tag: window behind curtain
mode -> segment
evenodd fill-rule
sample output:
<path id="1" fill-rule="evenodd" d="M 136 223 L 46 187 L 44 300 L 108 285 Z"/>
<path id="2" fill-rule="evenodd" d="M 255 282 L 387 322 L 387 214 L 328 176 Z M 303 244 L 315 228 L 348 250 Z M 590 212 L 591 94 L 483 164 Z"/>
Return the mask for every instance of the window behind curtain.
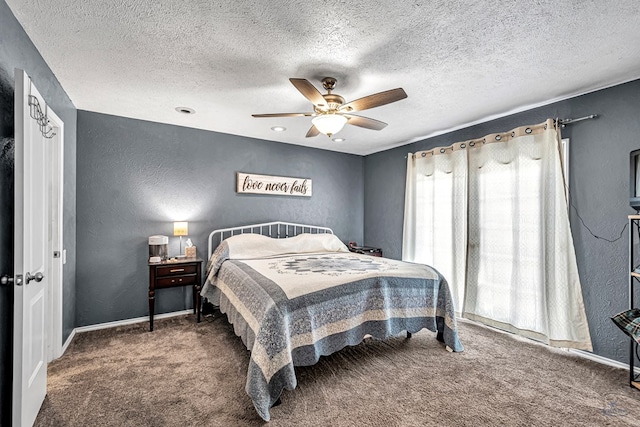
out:
<path id="1" fill-rule="evenodd" d="M 557 346 L 592 349 L 569 225 L 565 184 L 563 175 L 568 176 L 568 161 L 561 162 L 561 153 L 568 156 L 568 141 L 561 144 L 552 119 L 544 123 L 454 144 L 450 147 L 409 155 L 407 166 L 407 180 L 403 248 L 403 260 L 430 264 L 445 276 L 456 302 L 456 310 L 466 317 Z"/>

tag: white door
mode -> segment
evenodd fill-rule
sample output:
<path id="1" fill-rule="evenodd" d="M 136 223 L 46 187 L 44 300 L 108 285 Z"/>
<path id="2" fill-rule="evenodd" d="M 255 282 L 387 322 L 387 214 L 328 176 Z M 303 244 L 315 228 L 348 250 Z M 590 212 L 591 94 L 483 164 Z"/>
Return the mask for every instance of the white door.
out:
<path id="1" fill-rule="evenodd" d="M 14 309 L 13 401 L 12 426 L 32 426 L 46 394 L 47 372 L 47 331 L 46 327 L 47 289 L 48 276 L 46 255 L 48 242 L 48 191 L 46 187 L 48 168 L 45 145 L 47 141 L 42 134 L 37 121 L 31 117 L 30 111 L 35 109 L 28 104 L 30 100 L 37 100 L 43 114 L 46 110 L 46 104 L 24 71 L 16 69 L 15 78 L 15 186 Z"/>

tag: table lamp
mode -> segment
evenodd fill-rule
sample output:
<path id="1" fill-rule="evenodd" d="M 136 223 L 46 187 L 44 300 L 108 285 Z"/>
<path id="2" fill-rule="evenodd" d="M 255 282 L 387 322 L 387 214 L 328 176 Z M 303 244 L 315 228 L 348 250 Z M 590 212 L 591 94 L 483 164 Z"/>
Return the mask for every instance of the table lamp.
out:
<path id="1" fill-rule="evenodd" d="M 182 253 L 182 236 L 184 236 L 188 235 L 188 222 L 184 221 L 180 221 L 182 222 L 174 222 L 174 236 L 180 236 L 180 249 L 179 256 L 183 256 Z"/>

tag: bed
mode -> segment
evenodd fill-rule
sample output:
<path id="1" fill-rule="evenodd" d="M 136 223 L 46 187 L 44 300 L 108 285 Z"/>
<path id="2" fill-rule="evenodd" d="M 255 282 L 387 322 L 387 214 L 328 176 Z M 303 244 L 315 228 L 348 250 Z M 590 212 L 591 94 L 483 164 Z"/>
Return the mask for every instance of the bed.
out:
<path id="1" fill-rule="evenodd" d="M 236 333 L 251 353 L 247 375 L 246 390 L 260 416 L 267 422 L 270 418 L 269 409 L 278 402 L 284 389 L 291 390 L 296 387 L 295 366 L 314 365 L 322 355 L 329 355 L 347 346 L 359 344 L 367 335 L 380 340 L 405 332 L 408 336 L 425 328 L 436 333 L 436 338 L 455 353 L 463 350 L 457 331 L 454 303 L 446 280 L 434 269 L 428 266 L 350 252 L 329 228 L 279 222 L 274 222 L 212 231 L 209 237 L 207 276 L 201 295 L 226 314 Z"/>

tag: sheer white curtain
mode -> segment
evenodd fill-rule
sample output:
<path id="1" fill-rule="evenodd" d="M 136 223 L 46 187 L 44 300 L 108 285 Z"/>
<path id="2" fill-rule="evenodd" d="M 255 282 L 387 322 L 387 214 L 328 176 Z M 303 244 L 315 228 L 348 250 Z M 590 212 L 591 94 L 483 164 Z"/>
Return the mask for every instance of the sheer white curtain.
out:
<path id="1" fill-rule="evenodd" d="M 459 196 L 467 193 L 467 153 L 464 149 L 445 155 L 435 156 L 431 154 L 415 158 L 408 154 L 403 247 L 403 260 L 407 261 L 428 263 L 436 268 L 448 281 L 458 313 L 460 309 L 465 289 L 467 237 L 466 229 L 467 215 L 467 199 Z"/>
<path id="2" fill-rule="evenodd" d="M 408 156 L 407 186 L 404 235 L 403 260 L 432 264 L 450 283 L 456 297 L 457 309 L 465 317 L 520 334 L 556 346 L 592 350 L 567 212 L 559 147 L 559 136 L 550 119 L 543 124 L 515 129 L 509 133 L 489 135 L 480 140 L 461 142 L 445 149 Z"/>

